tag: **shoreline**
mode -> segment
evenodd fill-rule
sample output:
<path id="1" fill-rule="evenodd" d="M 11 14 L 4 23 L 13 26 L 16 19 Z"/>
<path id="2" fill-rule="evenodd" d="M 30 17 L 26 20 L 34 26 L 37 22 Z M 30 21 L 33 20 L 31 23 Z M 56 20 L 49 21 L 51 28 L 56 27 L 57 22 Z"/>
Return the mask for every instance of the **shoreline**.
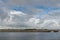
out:
<path id="1" fill-rule="evenodd" d="M 59 32 L 59 30 L 54 30 L 42 29 L 0 29 L 0 32 Z"/>

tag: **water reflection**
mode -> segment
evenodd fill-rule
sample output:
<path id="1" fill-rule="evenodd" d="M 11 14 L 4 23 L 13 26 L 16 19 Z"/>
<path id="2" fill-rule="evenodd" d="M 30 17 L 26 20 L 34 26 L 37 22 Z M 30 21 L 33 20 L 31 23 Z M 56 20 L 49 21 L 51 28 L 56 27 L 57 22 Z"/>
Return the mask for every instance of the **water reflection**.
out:
<path id="1" fill-rule="evenodd" d="M 50 33 L 46 32 L 48 33 L 44 32 L 0 32 L 0 40 L 60 40 L 59 36 L 60 37 L 59 33 L 60 35 L 60 32 L 55 33 L 51 32 L 53 33 L 48 32 Z"/>

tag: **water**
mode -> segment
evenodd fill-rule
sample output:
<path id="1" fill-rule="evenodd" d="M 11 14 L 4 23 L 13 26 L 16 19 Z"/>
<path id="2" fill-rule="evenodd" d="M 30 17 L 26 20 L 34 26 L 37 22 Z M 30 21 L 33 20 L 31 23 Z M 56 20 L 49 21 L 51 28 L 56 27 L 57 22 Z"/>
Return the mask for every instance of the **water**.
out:
<path id="1" fill-rule="evenodd" d="M 53 32 L 0 32 L 0 40 L 60 40 L 60 32 L 55 32 L 57 33 Z"/>

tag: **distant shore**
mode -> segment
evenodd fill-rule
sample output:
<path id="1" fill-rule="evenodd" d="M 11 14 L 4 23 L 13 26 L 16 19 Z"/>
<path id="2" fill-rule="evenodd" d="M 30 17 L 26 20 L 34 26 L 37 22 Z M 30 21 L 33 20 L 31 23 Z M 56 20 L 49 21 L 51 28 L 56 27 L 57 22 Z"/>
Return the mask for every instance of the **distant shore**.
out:
<path id="1" fill-rule="evenodd" d="M 54 30 L 42 29 L 0 29 L 0 32 L 59 32 L 59 30 Z"/>

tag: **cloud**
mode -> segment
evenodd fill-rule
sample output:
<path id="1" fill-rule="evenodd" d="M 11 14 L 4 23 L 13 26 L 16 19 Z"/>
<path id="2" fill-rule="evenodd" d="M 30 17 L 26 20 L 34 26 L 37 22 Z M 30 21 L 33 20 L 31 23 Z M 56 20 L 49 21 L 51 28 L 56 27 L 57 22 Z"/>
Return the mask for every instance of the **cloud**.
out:
<path id="1" fill-rule="evenodd" d="M 8 15 L 6 15 L 6 18 L 5 15 L 2 15 L 2 17 L 0 18 L 1 20 L 0 20 L 0 26 L 1 26 L 1 28 L 5 28 L 6 27 L 6 28 L 35 28 L 40 19 L 29 17 L 28 14 L 26 14 L 20 11 L 14 11 L 14 10 L 11 11 L 10 9 L 7 13 L 3 13 Z M 4 16 L 5 18 L 3 18 L 3 20 L 1 18 Z M 33 24 L 35 24 L 33 25 Z M 35 26 L 34 26 L 35 25 Z"/>
<path id="2" fill-rule="evenodd" d="M 44 21 L 42 25 L 43 28 L 54 29 L 59 29 L 60 27 L 60 10 L 52 10 L 54 11 L 50 11 L 47 15 L 45 15 Z"/>
<path id="3" fill-rule="evenodd" d="M 9 4 L 12 5 L 19 5 L 24 6 L 24 5 L 37 6 L 41 5 L 46 6 L 50 6 L 54 7 L 52 6 L 60 7 L 58 5 L 60 2 L 60 0 L 9 0 Z"/>
<path id="4" fill-rule="evenodd" d="M 26 28 L 37 28 L 37 26 L 39 22 L 40 19 L 36 17 L 34 16 L 36 15 L 30 15 L 25 13 L 21 11 L 10 10 L 3 8 L 0 9 L 3 11 L 0 11 L 4 13 L 0 13 L 1 17 L 0 18 L 0 28 L 6 28 L 4 29 L 11 28 L 21 28 L 19 29 Z M 35 25 L 35 26 L 34 27 L 34 25 Z"/>
<path id="5" fill-rule="evenodd" d="M 5 0 L 5 3 L 4 0 L 2 0 L 1 3 L 0 7 L 1 6 L 3 5 L 3 7 L 5 7 L 11 10 L 13 9 L 18 10 L 18 9 L 30 15 L 32 15 L 33 13 L 33 15 L 38 13 L 37 8 L 35 7 L 42 6 L 55 8 L 60 7 L 58 5 L 60 4 L 60 0 L 52 0 L 54 1 L 50 0 L 29 0 L 31 1 L 27 0 L 6 0 L 8 1 Z M 13 8 L 16 7 L 18 8 Z M 40 10 L 39 13 L 41 12 Z"/>
<path id="6" fill-rule="evenodd" d="M 2 16 L 0 18 L 1 19 L 0 22 L 0 28 L 18 28 L 22 29 L 27 28 L 31 28 L 42 29 L 40 28 L 45 29 L 43 28 L 48 29 L 59 29 L 60 27 L 60 10 L 53 10 L 48 12 L 48 14 L 43 15 L 43 19 L 41 16 L 39 19 L 39 15 L 30 15 L 25 13 L 21 11 L 9 10 L 2 8 L 1 10 L 3 11 L 0 11 L 5 13 L 1 14 Z M 37 16 L 38 16 L 38 17 L 37 18 Z M 2 20 L 2 18 L 3 18 L 3 19 Z"/>
<path id="7" fill-rule="evenodd" d="M 40 28 L 47 28 L 47 29 L 57 29 L 60 28 L 60 9 L 59 8 L 60 8 L 60 0 L 0 0 L 0 28 L 39 28 L 40 29 Z M 48 7 L 50 11 L 47 11 L 48 10 Z M 41 7 L 41 8 L 37 8 L 37 7 Z M 58 9 L 55 9 L 55 8 L 58 8 Z M 51 8 L 51 10 L 50 9 Z M 54 10 L 53 10 L 54 9 Z"/>

